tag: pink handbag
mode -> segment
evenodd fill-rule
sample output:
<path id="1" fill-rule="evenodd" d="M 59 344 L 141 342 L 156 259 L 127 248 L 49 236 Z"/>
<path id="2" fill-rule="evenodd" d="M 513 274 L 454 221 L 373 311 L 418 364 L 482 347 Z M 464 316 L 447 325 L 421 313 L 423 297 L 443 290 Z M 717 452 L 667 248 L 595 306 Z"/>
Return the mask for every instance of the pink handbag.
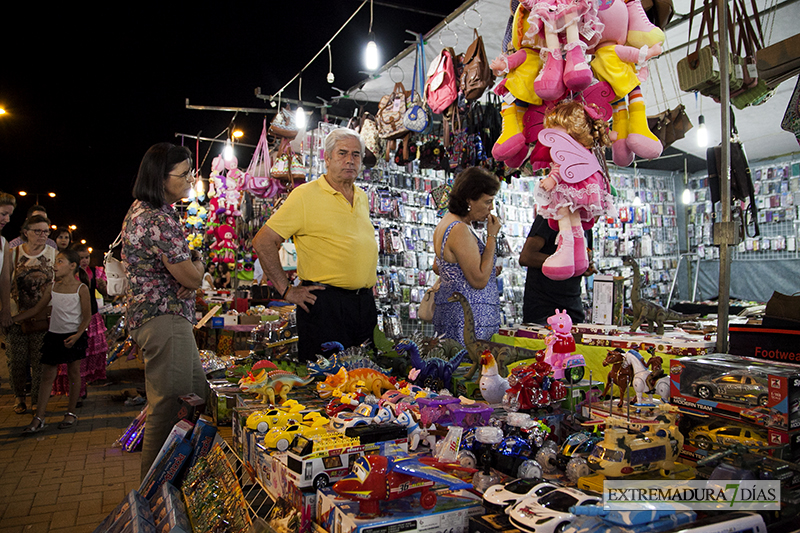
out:
<path id="1" fill-rule="evenodd" d="M 257 197 L 264 198 L 274 197 L 278 192 L 279 186 L 274 179 L 270 177 L 271 160 L 267 138 L 267 126 L 266 119 L 264 119 L 263 129 L 255 150 L 253 157 L 247 169 L 246 173 L 244 189 Z"/>
<path id="2" fill-rule="evenodd" d="M 445 48 L 432 63 L 428 71 L 428 77 L 425 87 L 425 97 L 428 105 L 433 113 L 441 114 L 457 99 L 458 91 L 456 80 L 454 64 L 454 53 L 452 48 Z"/>

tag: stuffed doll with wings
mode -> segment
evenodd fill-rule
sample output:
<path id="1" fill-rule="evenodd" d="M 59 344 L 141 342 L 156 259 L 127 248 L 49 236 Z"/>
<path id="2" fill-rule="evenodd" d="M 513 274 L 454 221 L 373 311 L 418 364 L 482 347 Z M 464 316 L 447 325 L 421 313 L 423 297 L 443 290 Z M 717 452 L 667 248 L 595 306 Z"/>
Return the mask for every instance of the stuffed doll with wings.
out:
<path id="1" fill-rule="evenodd" d="M 550 226 L 558 230 L 557 251 L 544 262 L 542 269 L 544 275 L 553 280 L 564 280 L 583 273 L 590 266 L 583 231 L 592 227 L 597 217 L 614 211 L 607 177 L 593 151 L 595 147 L 610 146 L 607 123 L 598 107 L 577 101 L 567 101 L 558 104 L 545 115 L 544 128 L 538 134 L 539 142 L 550 149 L 550 173 L 538 183 L 536 195 L 540 214 L 549 221 Z"/>

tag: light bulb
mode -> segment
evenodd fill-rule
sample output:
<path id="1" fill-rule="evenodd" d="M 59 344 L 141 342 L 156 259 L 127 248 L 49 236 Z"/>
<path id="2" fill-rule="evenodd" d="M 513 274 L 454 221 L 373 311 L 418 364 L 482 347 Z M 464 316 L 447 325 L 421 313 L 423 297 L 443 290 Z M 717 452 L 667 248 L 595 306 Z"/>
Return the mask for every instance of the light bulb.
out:
<path id="1" fill-rule="evenodd" d="M 302 106 L 298 106 L 295 119 L 298 130 L 304 130 L 306 126 L 307 118 L 304 110 Z"/>
<path id="2" fill-rule="evenodd" d="M 638 193 L 636 193 L 636 195 L 633 201 L 633 205 L 637 206 L 641 205 L 642 202 L 640 197 Z"/>
<path id="3" fill-rule="evenodd" d="M 204 185 L 203 181 L 201 177 L 198 177 L 195 186 L 196 195 L 201 199 L 204 195 Z"/>
<path id="4" fill-rule="evenodd" d="M 689 204 L 692 202 L 692 198 L 693 196 L 691 190 L 687 188 L 685 188 L 682 194 L 682 203 L 685 204 Z"/>
<path id="5" fill-rule="evenodd" d="M 230 140 L 227 140 L 222 154 L 224 160 L 228 161 L 232 160 L 234 156 L 234 152 L 233 147 L 230 142 Z"/>
<path id="6" fill-rule="evenodd" d="M 365 66 L 368 71 L 372 71 L 376 70 L 379 66 L 378 48 L 373 36 L 371 35 L 365 51 Z"/>
<path id="7" fill-rule="evenodd" d="M 333 73 L 334 72 L 329 72 L 327 76 L 327 82 L 331 84 L 335 82 L 335 77 Z"/>
<path id="8" fill-rule="evenodd" d="M 697 141 L 697 145 L 700 147 L 706 147 L 708 144 L 708 132 L 705 123 L 705 119 L 703 115 L 700 115 L 698 120 Z"/>

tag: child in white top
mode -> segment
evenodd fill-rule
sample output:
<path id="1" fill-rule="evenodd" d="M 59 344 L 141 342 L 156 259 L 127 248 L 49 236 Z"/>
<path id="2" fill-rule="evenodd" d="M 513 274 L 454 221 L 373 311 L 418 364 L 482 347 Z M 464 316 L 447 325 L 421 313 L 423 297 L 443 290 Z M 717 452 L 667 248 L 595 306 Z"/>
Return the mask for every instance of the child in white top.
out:
<path id="1" fill-rule="evenodd" d="M 58 365 L 66 363 L 70 382 L 68 411 L 57 427 L 62 429 L 74 426 L 79 419 L 74 413 L 79 396 L 81 383 L 80 370 L 81 360 L 86 356 L 87 340 L 86 331 L 91 319 L 90 297 L 88 287 L 88 280 L 84 271 L 79 268 L 80 258 L 76 251 L 68 249 L 57 255 L 55 263 L 55 280 L 52 287 L 46 287 L 43 296 L 34 307 L 13 317 L 14 321 L 18 323 L 39 313 L 48 305 L 52 306 L 49 329 L 44 338 L 42 349 L 42 374 L 36 413 L 31 423 L 24 429 L 22 433 L 35 433 L 45 428 L 46 408 L 57 372 Z"/>

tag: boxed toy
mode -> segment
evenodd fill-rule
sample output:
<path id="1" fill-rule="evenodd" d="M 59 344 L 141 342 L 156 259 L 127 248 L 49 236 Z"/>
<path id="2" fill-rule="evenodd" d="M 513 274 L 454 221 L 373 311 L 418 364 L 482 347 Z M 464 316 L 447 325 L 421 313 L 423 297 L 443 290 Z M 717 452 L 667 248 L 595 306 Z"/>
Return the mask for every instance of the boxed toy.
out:
<path id="1" fill-rule="evenodd" d="M 422 509 L 419 493 L 409 497 L 380 502 L 381 516 L 368 518 L 359 516 L 359 503 L 339 497 L 330 488 L 317 491 L 317 522 L 327 530 L 339 533 L 374 533 L 395 531 L 429 533 L 443 532 L 454 533 L 468 533 L 468 517 L 481 515 L 485 512 L 480 500 L 473 495 L 459 491 L 454 493 L 438 494 L 436 505 L 430 510 Z"/>
<path id="2" fill-rule="evenodd" d="M 610 325 L 621 324 L 624 295 L 624 278 L 620 276 L 599 275 L 595 275 L 593 283 L 593 295 L 592 322 L 596 324 Z"/>
<path id="3" fill-rule="evenodd" d="M 692 356 L 706 354 L 713 351 L 715 346 L 714 342 L 698 335 L 666 336 L 660 336 L 643 333 L 633 334 L 628 333 L 616 335 L 584 334 L 581 338 L 581 343 L 590 346 L 602 346 L 611 348 L 634 349 L 642 352 L 654 347 L 656 353 L 674 356 Z"/>
<path id="4" fill-rule="evenodd" d="M 196 394 L 193 393 L 179 397 L 180 409 L 178 414 L 178 418 L 188 420 L 193 423 L 196 422 L 199 417 L 205 410 L 205 401 Z"/>
<path id="5" fill-rule="evenodd" d="M 511 524 L 507 515 L 503 514 L 487 514 L 480 516 L 472 516 L 469 520 L 469 533 L 518 533 L 521 531 Z"/>
<path id="6" fill-rule="evenodd" d="M 147 499 L 151 498 L 163 482 L 175 480 L 181 471 L 192 450 L 191 445 L 186 439 L 190 434 L 194 425 L 186 420 L 180 420 L 173 428 L 143 480 L 138 491 Z"/>
<path id="7" fill-rule="evenodd" d="M 197 421 L 191 437 L 192 453 L 189 465 L 190 468 L 196 464 L 197 460 L 204 456 L 209 452 L 217 434 L 217 428 L 209 421 L 202 416 Z"/>
<path id="8" fill-rule="evenodd" d="M 143 524 L 148 524 L 154 531 L 153 522 L 153 517 L 149 502 L 140 494 L 134 490 L 125 496 L 123 500 L 103 521 L 94 531 L 94 533 L 106 533 L 113 530 L 130 530 L 145 531 Z"/>
<path id="9" fill-rule="evenodd" d="M 671 402 L 676 405 L 737 420 L 752 420 L 766 426 L 790 430 L 800 427 L 800 373 L 797 366 L 724 354 L 712 354 L 701 357 L 687 357 L 671 360 L 670 368 L 671 388 Z"/>

